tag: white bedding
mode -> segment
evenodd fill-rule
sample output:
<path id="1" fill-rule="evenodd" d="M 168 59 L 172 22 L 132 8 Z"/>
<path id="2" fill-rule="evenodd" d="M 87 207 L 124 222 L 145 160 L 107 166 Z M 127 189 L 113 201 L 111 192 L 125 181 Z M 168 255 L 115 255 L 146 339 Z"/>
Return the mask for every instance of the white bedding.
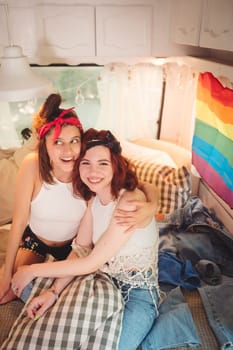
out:
<path id="1" fill-rule="evenodd" d="M 131 159 L 137 161 L 139 158 L 141 162 L 142 161 L 152 163 L 154 164 L 167 165 L 171 167 L 177 168 L 177 165 L 168 153 L 164 151 L 147 147 L 142 145 L 138 145 L 132 142 L 124 140 L 123 140 L 121 141 L 120 141 L 122 148 L 122 152 L 124 156 Z"/>

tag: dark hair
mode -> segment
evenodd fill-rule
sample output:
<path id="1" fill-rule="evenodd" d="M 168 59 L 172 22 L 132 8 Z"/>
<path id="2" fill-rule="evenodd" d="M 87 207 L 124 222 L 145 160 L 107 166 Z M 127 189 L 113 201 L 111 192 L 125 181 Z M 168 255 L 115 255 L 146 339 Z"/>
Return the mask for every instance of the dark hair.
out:
<path id="1" fill-rule="evenodd" d="M 129 164 L 127 160 L 121 153 L 121 147 L 118 141 L 109 130 L 98 130 L 91 128 L 86 131 L 83 136 L 80 155 L 78 159 L 76 160 L 73 171 L 73 178 L 72 176 L 73 187 L 75 194 L 80 194 L 85 200 L 89 200 L 95 194 L 83 183 L 80 177 L 79 169 L 80 163 L 84 156 L 87 150 L 98 145 L 102 145 L 110 149 L 111 161 L 113 169 L 113 176 L 111 186 L 112 195 L 117 198 L 119 194 L 119 191 L 123 188 L 130 191 L 134 190 L 138 184 L 138 180 L 136 175 L 133 169 Z"/>
<path id="2" fill-rule="evenodd" d="M 62 102 L 62 98 L 60 94 L 58 94 L 52 93 L 54 94 L 50 94 L 42 105 L 38 112 L 34 117 L 33 124 L 33 126 L 37 132 L 43 125 L 53 120 L 61 113 L 62 109 L 60 108 L 59 107 Z"/>
<path id="3" fill-rule="evenodd" d="M 57 93 L 57 94 L 54 93 L 49 95 L 34 118 L 33 125 L 37 132 L 43 125 L 52 121 L 57 118 L 59 114 L 64 110 L 60 108 L 60 104 L 62 103 L 62 99 L 61 95 Z M 42 180 L 50 184 L 54 183 L 53 177 L 51 172 L 52 168 L 47 150 L 45 136 L 39 140 L 38 147 L 39 172 Z M 78 117 L 74 110 L 71 111 L 65 114 L 63 118 L 65 119 L 67 118 L 74 117 L 78 119 Z M 80 129 L 80 134 L 82 138 L 82 132 Z M 51 132 L 49 130 L 48 134 Z"/>
<path id="4" fill-rule="evenodd" d="M 24 140 L 28 140 L 31 136 L 32 134 L 32 130 L 28 128 L 25 128 L 21 130 L 21 134 Z"/>

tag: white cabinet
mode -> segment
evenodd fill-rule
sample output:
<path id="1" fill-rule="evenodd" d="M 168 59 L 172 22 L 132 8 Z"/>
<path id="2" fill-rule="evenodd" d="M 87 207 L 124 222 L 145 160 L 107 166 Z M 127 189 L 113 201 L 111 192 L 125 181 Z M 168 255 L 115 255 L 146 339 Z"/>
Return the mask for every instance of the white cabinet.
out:
<path id="1" fill-rule="evenodd" d="M 6 22 L 3 26 L 4 30 L 0 30 L 3 34 L 0 37 L 0 44 L 2 49 L 6 44 L 13 44 L 21 46 L 25 55 L 29 58 L 30 63 L 44 64 L 59 63 L 74 63 L 75 57 L 95 56 L 95 8 L 90 6 L 62 5 L 55 4 L 53 5 L 39 5 L 16 6 L 18 5 L 9 6 L 9 25 L 11 37 L 11 43 L 9 43 L 6 27 Z M 4 7 L 0 13 L 3 14 Z"/>
<path id="2" fill-rule="evenodd" d="M 39 55 L 43 57 L 48 57 L 57 59 L 67 57 L 71 58 L 77 56 L 95 56 L 95 12 L 93 7 L 89 6 L 76 6 L 68 5 L 70 6 L 58 5 L 42 5 L 37 7 L 36 15 L 37 19 L 37 27 L 38 31 L 37 36 L 37 40 L 39 51 Z"/>
<path id="3" fill-rule="evenodd" d="M 152 27 L 153 6 L 149 5 L 107 5 L 103 6 L 99 5 L 81 5 L 73 3 L 50 3 L 48 4 L 28 2 L 23 4 L 19 2 L 9 5 L 9 26 L 13 44 L 21 46 L 25 55 L 29 57 L 29 63 L 44 64 L 58 63 L 77 64 L 83 62 L 97 61 L 97 57 L 124 57 L 131 56 L 138 57 L 151 55 Z M 8 38 L 6 22 L 6 16 L 4 13 L 4 5 L 0 6 L 0 48 L 2 49 L 9 42 Z"/>
<path id="4" fill-rule="evenodd" d="M 233 51 L 233 0 L 205 0 L 204 8 L 203 13 L 203 18 L 201 30 L 200 41 L 200 46 L 209 48 Z"/>
<path id="5" fill-rule="evenodd" d="M 173 0 L 173 8 L 171 30 L 171 34 L 172 40 L 176 43 L 203 47 L 204 48 L 209 48 L 223 50 L 233 51 L 233 0 Z"/>
<path id="6" fill-rule="evenodd" d="M 172 5 L 172 18 L 171 33 L 172 39 L 175 43 L 182 44 L 198 46 L 199 44 L 199 38 L 200 34 L 202 10 L 203 0 L 173 0 Z"/>
<path id="7" fill-rule="evenodd" d="M 96 9 L 96 34 L 97 56 L 110 56 L 114 57 L 116 56 L 120 57 L 129 56 L 151 56 L 151 40 L 152 16 L 153 12 L 151 6 L 98 6 Z"/>

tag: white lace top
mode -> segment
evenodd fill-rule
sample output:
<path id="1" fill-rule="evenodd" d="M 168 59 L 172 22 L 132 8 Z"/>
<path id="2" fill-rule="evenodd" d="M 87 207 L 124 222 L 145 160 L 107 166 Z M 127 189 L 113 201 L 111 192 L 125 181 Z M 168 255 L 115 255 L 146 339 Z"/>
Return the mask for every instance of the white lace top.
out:
<path id="1" fill-rule="evenodd" d="M 149 225 L 143 228 L 136 229 L 127 243 L 107 264 L 105 264 L 102 270 L 124 284 L 129 284 L 132 286 L 149 288 L 154 287 L 158 287 L 158 252 L 159 236 L 155 221 L 153 218 Z M 98 239 L 107 228 L 117 203 L 117 201 L 111 202 L 107 205 L 102 205 L 98 197 L 95 198 L 92 204 L 92 210 L 94 226 L 93 231 L 93 243 L 95 244 Z"/>

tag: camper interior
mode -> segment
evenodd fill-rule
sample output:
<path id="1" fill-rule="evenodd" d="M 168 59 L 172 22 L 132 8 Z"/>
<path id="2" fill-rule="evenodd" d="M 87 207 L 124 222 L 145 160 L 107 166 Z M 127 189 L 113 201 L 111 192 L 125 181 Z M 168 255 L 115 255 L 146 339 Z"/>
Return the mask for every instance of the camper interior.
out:
<path id="1" fill-rule="evenodd" d="M 161 329 L 167 328 L 166 339 L 160 344 L 151 344 L 151 349 L 181 350 L 194 348 L 200 350 L 233 349 L 233 289 L 233 104 L 233 0 L 82 0 L 32 0 L 0 0 L 0 109 L 0 266 L 4 261 L 9 231 L 12 220 L 16 175 L 23 158 L 37 146 L 35 134 L 26 140 L 22 138 L 22 129 L 31 128 L 32 118 L 48 94 L 47 89 L 34 98 L 21 96 L 21 87 L 16 88 L 12 96 L 11 88 L 3 84 L 3 69 L 6 61 L 10 60 L 12 75 L 9 80 L 17 79 L 15 57 L 5 51 L 5 47 L 20 46 L 30 65 L 31 70 L 51 83 L 53 91 L 59 92 L 64 98 L 64 107 L 74 106 L 85 128 L 111 129 L 120 139 L 124 155 L 134 166 L 139 179 L 151 183 L 158 188 L 159 204 L 155 214 L 160 232 L 159 257 L 159 279 L 161 287 L 167 297 L 162 304 L 156 330 L 159 338 Z M 28 331 L 24 304 L 18 299 L 0 306 L 0 349 L 10 349 L 6 339 Z M 171 336 L 173 327 L 181 335 L 179 343 L 174 344 Z M 64 328 L 64 338 L 68 338 L 74 330 Z M 47 338 L 57 336 L 47 327 Z M 167 301 L 171 307 L 162 306 Z M 53 349 L 44 345 L 43 349 Z"/>

